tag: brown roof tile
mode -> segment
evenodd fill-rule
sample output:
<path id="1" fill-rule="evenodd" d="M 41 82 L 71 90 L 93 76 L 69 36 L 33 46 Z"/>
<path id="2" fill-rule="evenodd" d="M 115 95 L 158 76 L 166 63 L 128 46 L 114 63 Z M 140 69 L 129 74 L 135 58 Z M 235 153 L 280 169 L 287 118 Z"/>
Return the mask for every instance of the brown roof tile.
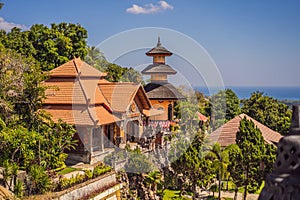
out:
<path id="1" fill-rule="evenodd" d="M 99 84 L 99 86 L 100 90 L 108 102 L 111 107 L 113 111 L 120 112 L 125 112 L 130 105 L 136 95 L 139 97 L 143 104 L 146 109 L 150 109 L 151 105 L 145 94 L 144 90 L 143 89 L 139 83 L 102 83 L 104 84 Z"/>
<path id="2" fill-rule="evenodd" d="M 62 81 L 57 79 L 53 79 L 51 78 L 43 83 L 44 87 L 45 86 L 49 88 L 45 91 L 46 98 L 44 102 L 46 104 L 73 104 L 71 103 L 80 104 L 86 104 L 86 102 L 83 91 L 81 89 L 79 83 L 75 81 L 75 79 L 67 81 L 66 80 Z"/>
<path id="3" fill-rule="evenodd" d="M 44 106 L 43 109 L 44 110 L 51 115 L 53 120 L 56 122 L 60 119 L 67 123 L 75 125 L 88 125 L 93 126 L 94 124 L 94 122 L 89 115 L 88 111 L 86 106 L 76 106 L 76 108 L 73 106 L 58 106 L 52 105 L 54 106 Z"/>
<path id="4" fill-rule="evenodd" d="M 223 147 L 227 146 L 231 144 L 235 144 L 236 140 L 236 133 L 237 133 L 239 129 L 240 121 L 245 117 L 249 120 L 253 121 L 254 124 L 259 128 L 266 143 L 278 143 L 282 136 L 281 134 L 271 129 L 252 118 L 245 114 L 239 114 L 241 115 L 237 116 L 223 125 L 219 128 L 210 134 L 209 137 L 212 142 L 217 142 Z"/>
<path id="5" fill-rule="evenodd" d="M 79 75 L 82 77 L 102 77 L 108 75 L 105 73 L 103 73 L 97 70 L 86 63 L 79 58 L 74 58 L 68 62 L 50 71 L 50 76 L 53 77 L 76 77 Z"/>

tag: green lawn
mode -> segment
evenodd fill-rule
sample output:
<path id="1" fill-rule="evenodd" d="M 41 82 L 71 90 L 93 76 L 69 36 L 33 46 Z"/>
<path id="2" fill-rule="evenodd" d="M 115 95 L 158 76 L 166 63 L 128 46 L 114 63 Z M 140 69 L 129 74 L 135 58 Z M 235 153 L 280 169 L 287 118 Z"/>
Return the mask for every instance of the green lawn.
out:
<path id="1" fill-rule="evenodd" d="M 234 183 L 231 181 L 229 181 L 228 184 L 228 191 L 234 191 L 235 187 Z M 264 180 L 263 182 L 259 189 L 257 189 L 259 190 L 253 193 L 255 194 L 260 194 L 260 193 L 264 186 Z M 223 185 L 222 183 L 222 191 L 226 191 L 226 184 L 225 180 Z M 238 190 L 239 193 L 243 193 L 244 191 L 244 187 L 240 187 Z"/>
<path id="2" fill-rule="evenodd" d="M 164 189 L 163 195 L 164 193 L 163 198 L 163 200 L 189 200 L 189 198 L 180 197 L 179 194 L 180 196 L 180 191 L 178 190 L 170 190 L 166 189 L 165 191 Z"/>

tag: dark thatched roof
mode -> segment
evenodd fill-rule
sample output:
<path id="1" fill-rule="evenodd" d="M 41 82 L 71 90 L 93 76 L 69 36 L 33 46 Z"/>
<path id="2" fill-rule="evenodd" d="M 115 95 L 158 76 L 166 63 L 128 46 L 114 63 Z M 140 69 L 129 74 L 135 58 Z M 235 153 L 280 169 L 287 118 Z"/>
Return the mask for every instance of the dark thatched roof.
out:
<path id="1" fill-rule="evenodd" d="M 164 54 L 166 56 L 171 56 L 172 54 L 171 52 L 166 49 L 166 48 L 162 46 L 160 42 L 160 38 L 158 36 L 158 41 L 157 46 L 153 48 L 147 52 L 146 51 L 146 55 L 151 56 L 155 55 L 156 54 Z"/>
<path id="2" fill-rule="evenodd" d="M 170 66 L 165 64 L 157 63 L 153 63 L 155 64 L 152 64 L 148 66 L 143 70 L 142 69 L 142 74 L 156 74 L 158 73 L 163 74 L 161 73 L 166 74 L 174 74 L 178 73 Z"/>
<path id="3" fill-rule="evenodd" d="M 185 97 L 171 84 L 167 82 L 157 82 L 155 83 L 151 83 L 147 84 L 144 88 L 146 92 L 149 99 L 170 99 L 174 100 L 181 99 L 185 99 Z"/>

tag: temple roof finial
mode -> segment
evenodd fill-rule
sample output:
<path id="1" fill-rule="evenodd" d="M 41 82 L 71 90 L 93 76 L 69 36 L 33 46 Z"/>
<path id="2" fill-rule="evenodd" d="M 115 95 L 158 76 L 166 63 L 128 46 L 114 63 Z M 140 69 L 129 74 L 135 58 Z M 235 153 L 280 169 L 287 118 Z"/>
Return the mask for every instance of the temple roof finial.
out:
<path id="1" fill-rule="evenodd" d="M 164 47 L 162 45 L 160 41 L 160 36 L 158 36 L 158 38 L 157 45 L 153 48 L 147 52 L 146 51 L 146 55 L 151 56 L 153 56 L 159 54 L 166 56 L 170 56 L 173 54 Z"/>
<path id="2" fill-rule="evenodd" d="M 160 47 L 161 46 L 160 37 L 159 35 L 158 38 L 157 47 Z"/>

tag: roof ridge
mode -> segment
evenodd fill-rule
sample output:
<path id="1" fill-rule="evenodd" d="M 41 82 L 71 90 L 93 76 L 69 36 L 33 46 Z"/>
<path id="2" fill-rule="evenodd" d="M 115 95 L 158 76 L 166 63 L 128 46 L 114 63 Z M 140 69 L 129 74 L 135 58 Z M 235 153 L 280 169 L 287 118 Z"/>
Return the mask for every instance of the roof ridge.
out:
<path id="1" fill-rule="evenodd" d="M 105 96 L 99 85 L 102 83 L 98 83 L 98 88 L 105 99 L 108 103 L 111 110 L 112 111 L 113 111 L 111 103 L 106 96 L 106 94 Z"/>
<path id="2" fill-rule="evenodd" d="M 73 59 L 73 62 L 78 75 L 77 77 L 78 81 L 83 93 L 85 100 L 86 100 L 87 110 L 89 116 L 95 125 L 98 121 L 98 120 L 93 117 L 89 107 L 90 101 L 88 97 L 87 99 L 87 96 L 86 91 L 85 91 L 80 79 L 80 75 L 79 74 L 77 65 L 75 61 L 75 59 Z"/>
<path id="3" fill-rule="evenodd" d="M 130 106 L 134 100 L 134 98 L 138 91 L 141 86 L 140 82 L 137 86 L 137 87 L 133 93 L 132 94 L 130 98 L 129 105 L 128 104 L 127 108 L 130 107 Z"/>

